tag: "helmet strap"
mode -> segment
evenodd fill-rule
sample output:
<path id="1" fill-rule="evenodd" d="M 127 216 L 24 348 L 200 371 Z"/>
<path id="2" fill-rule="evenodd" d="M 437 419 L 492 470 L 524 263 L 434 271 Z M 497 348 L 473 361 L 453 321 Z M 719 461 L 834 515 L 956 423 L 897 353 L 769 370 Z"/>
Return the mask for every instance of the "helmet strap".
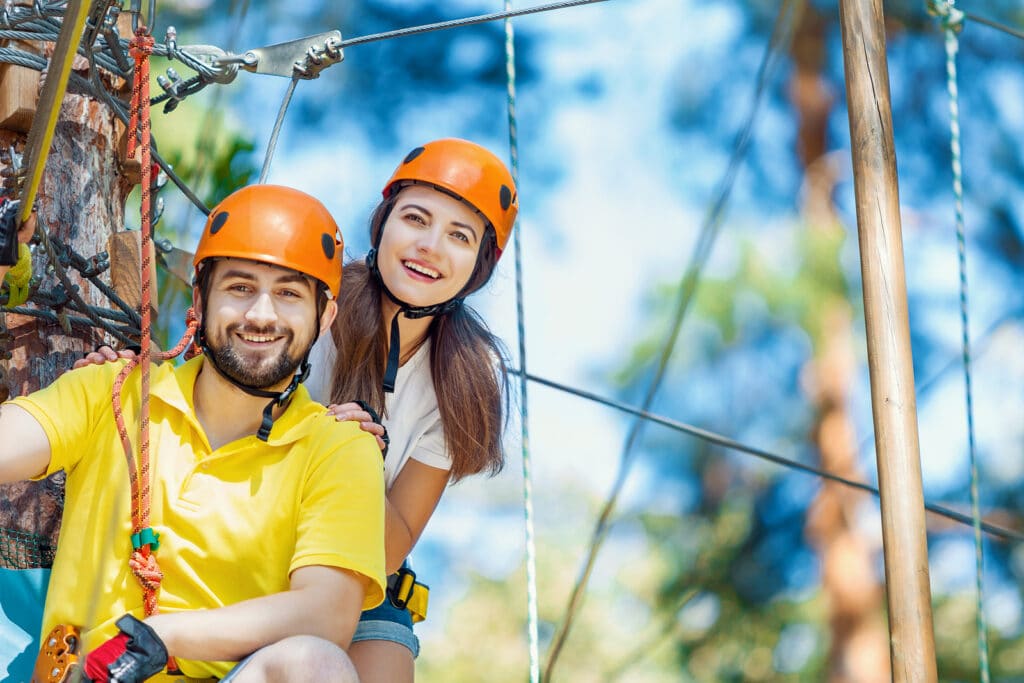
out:
<path id="1" fill-rule="evenodd" d="M 242 391 L 255 397 L 272 399 L 263 410 L 261 425 L 257 433 L 258 440 L 266 442 L 269 438 L 273 423 L 273 411 L 275 407 L 282 406 L 288 402 L 301 382 L 305 381 L 310 372 L 309 356 L 314 345 L 311 343 L 290 383 L 283 391 L 279 392 L 270 391 L 245 384 L 228 375 L 219 365 L 214 355 L 207 344 L 205 332 L 205 321 L 201 321 L 197 333 L 197 342 L 207 362 L 213 367 L 220 376 Z M 317 340 L 314 335 L 313 343 Z"/>
<path id="2" fill-rule="evenodd" d="M 386 296 L 400 308 L 390 323 L 390 336 L 387 362 L 383 382 L 383 390 L 387 393 L 393 393 L 399 365 L 401 349 L 400 331 L 398 319 L 400 314 L 409 319 L 415 319 L 446 314 L 462 306 L 465 300 L 461 292 L 456 297 L 445 302 L 428 306 L 413 306 L 395 296 L 386 285 L 380 273 L 376 259 L 377 251 L 376 247 L 371 247 L 365 259 L 366 264 Z"/>

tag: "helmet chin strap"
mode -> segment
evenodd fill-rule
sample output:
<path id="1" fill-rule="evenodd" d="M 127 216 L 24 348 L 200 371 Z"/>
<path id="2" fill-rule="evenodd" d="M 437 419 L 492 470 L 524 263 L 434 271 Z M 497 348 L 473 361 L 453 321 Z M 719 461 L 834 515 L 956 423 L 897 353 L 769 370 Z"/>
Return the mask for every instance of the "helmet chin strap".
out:
<path id="1" fill-rule="evenodd" d="M 401 343 L 398 319 L 400 314 L 409 319 L 414 319 L 445 314 L 462 306 L 464 301 L 464 297 L 461 292 L 448 301 L 428 306 L 414 306 L 398 298 L 390 291 L 381 275 L 377 263 L 377 247 L 371 247 L 366 256 L 366 265 L 378 282 L 386 296 L 400 308 L 390 323 L 390 337 L 387 363 L 383 380 L 383 390 L 387 393 L 393 393 L 400 360 Z"/>
<path id="2" fill-rule="evenodd" d="M 244 392 L 255 397 L 272 399 L 263 410 L 261 425 L 257 433 L 257 438 L 262 441 L 267 442 L 273 425 L 273 411 L 275 407 L 284 405 L 288 402 L 301 382 L 305 381 L 310 371 L 309 356 L 316 339 L 316 335 L 307 349 L 297 370 L 288 386 L 280 392 L 269 391 L 243 383 L 232 377 L 221 368 L 207 343 L 205 332 L 205 322 L 201 320 L 197 333 L 197 342 L 204 355 L 207 362 L 225 379 L 233 385 Z M 317 333 L 319 329 L 318 323 L 316 327 Z"/>

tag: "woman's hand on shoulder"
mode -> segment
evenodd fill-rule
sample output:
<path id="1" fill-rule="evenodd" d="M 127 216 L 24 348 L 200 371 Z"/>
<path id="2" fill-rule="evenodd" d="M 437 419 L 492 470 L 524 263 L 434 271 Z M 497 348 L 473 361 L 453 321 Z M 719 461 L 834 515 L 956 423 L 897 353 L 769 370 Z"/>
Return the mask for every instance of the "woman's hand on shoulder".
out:
<path id="1" fill-rule="evenodd" d="M 361 429 L 371 434 L 376 438 L 379 447 L 382 451 L 387 447 L 383 438 L 386 432 L 384 426 L 374 421 L 373 416 L 354 401 L 342 404 L 332 404 L 327 407 L 327 411 L 339 421 L 358 421 Z"/>
<path id="2" fill-rule="evenodd" d="M 89 365 L 101 365 L 107 362 L 111 362 L 123 359 L 132 360 L 136 355 L 135 351 L 130 349 L 123 349 L 119 351 L 115 351 L 109 346 L 100 346 L 95 351 L 91 352 L 73 364 L 74 369 L 85 367 Z"/>

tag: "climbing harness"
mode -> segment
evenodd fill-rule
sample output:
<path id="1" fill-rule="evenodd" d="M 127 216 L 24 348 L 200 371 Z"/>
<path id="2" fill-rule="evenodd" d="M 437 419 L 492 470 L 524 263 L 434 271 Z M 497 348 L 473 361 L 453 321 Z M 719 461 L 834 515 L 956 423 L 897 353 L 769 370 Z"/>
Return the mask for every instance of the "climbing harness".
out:
<path id="1" fill-rule="evenodd" d="M 409 610 L 414 624 L 426 620 L 429 598 L 429 586 L 418 581 L 415 573 L 406 563 L 397 572 L 388 577 L 387 594 L 392 605 L 399 610 Z"/>

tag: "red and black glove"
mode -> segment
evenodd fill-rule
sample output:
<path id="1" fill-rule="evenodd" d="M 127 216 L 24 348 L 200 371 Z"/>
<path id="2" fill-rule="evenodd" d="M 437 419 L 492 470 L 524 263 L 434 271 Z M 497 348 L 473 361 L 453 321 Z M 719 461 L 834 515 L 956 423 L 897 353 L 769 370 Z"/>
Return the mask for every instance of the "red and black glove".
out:
<path id="1" fill-rule="evenodd" d="M 84 669 L 87 680 L 93 683 L 140 683 L 163 670 L 168 662 L 168 652 L 162 641 L 151 627 L 130 615 L 124 615 L 116 623 L 120 633 L 103 643 L 87 655 Z"/>

